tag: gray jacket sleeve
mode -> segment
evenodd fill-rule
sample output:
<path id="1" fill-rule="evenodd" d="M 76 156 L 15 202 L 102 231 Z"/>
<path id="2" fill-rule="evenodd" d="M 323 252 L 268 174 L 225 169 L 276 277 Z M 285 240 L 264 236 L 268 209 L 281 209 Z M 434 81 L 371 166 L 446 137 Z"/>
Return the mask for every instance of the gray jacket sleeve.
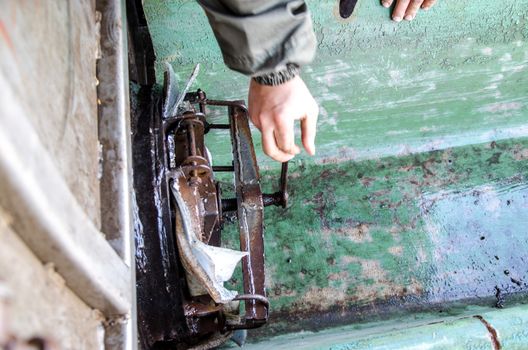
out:
<path id="1" fill-rule="evenodd" d="M 312 61 L 316 48 L 316 40 L 309 11 L 304 1 L 300 0 L 291 1 L 281 0 L 198 0 L 206 13 L 222 52 L 225 64 L 232 69 L 253 77 L 280 74 L 294 70 Z"/>

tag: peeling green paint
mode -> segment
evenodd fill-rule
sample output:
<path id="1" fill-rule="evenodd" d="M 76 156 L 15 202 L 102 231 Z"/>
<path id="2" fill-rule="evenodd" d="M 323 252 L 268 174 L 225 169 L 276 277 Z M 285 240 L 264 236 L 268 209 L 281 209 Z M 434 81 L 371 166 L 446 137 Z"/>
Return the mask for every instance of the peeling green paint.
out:
<path id="1" fill-rule="evenodd" d="M 468 146 L 401 157 L 387 157 L 376 160 L 320 165 L 298 163 L 290 175 L 290 203 L 287 209 L 273 208 L 266 210 L 266 261 L 268 290 L 273 314 L 288 321 L 276 321 L 269 325 L 269 332 L 297 329 L 298 323 L 291 320 L 323 314 L 348 314 L 343 321 L 329 319 L 328 324 L 358 320 L 367 314 L 369 318 L 387 317 L 395 310 L 385 307 L 387 303 L 404 308 L 449 308 L 452 303 L 459 301 L 483 303 L 492 306 L 496 304 L 496 292 L 506 295 L 528 292 L 528 270 L 525 258 L 528 254 L 528 219 L 525 214 L 528 203 L 528 156 L 528 138 Z M 226 245 L 237 246 L 236 231 L 223 235 Z M 275 172 L 264 172 L 263 183 L 269 184 L 276 180 Z"/>
<path id="2" fill-rule="evenodd" d="M 389 10 L 380 6 L 376 0 L 360 0 L 352 19 L 347 21 L 338 20 L 336 16 L 337 1 L 307 1 L 313 15 L 319 43 L 318 55 L 313 64 L 305 68 L 303 75 L 320 105 L 316 162 L 365 159 L 389 155 L 402 155 L 528 135 L 528 24 L 528 0 L 491 2 L 481 0 L 441 1 L 428 12 L 421 12 L 414 22 L 397 24 L 389 20 Z M 195 1 L 174 1 L 146 0 L 145 7 L 160 68 L 164 62 L 172 63 L 182 80 L 186 79 L 194 63 L 202 63 L 202 72 L 194 86 L 202 88 L 213 98 L 245 99 L 248 79 L 223 67 L 220 53 L 204 14 Z M 216 159 L 221 163 L 228 162 L 229 147 L 220 132 L 210 138 L 211 148 L 218 151 Z M 260 151 L 260 142 L 256 141 L 259 159 L 264 166 L 274 166 Z"/>

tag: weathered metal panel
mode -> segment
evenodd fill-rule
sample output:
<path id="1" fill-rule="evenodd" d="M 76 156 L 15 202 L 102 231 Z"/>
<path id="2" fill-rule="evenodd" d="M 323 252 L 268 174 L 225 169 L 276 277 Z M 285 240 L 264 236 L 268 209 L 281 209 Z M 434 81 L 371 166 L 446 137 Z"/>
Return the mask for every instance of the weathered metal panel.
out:
<path id="1" fill-rule="evenodd" d="M 135 203 L 132 192 L 132 158 L 130 140 L 131 135 L 129 102 L 127 28 L 125 0 L 96 0 L 96 9 L 100 15 L 100 56 L 97 61 L 98 135 L 101 146 L 101 171 L 100 196 L 102 213 L 101 218 L 101 230 L 112 247 L 130 268 L 130 278 L 131 310 L 128 314 L 109 319 L 105 324 L 105 346 L 106 350 L 121 349 L 137 349 L 137 329 L 135 290 L 135 270 L 134 265 L 132 217 Z"/>
<path id="2" fill-rule="evenodd" d="M 102 217 L 101 229 L 112 246 L 129 266 L 134 266 L 131 262 L 132 202 L 131 198 L 132 188 L 132 176 L 130 134 L 130 119 L 129 100 L 127 39 L 125 5 L 124 0 L 97 0 L 97 11 L 101 12 L 100 31 L 100 57 L 97 62 L 97 77 L 99 81 L 97 91 L 99 101 L 98 112 L 98 134 L 101 145 L 101 160 L 102 164 L 100 189 L 101 205 L 105 213 Z"/>
<path id="3" fill-rule="evenodd" d="M 2 0 L 0 4 L 0 71 L 12 88 L 14 97 L 20 104 L 36 132 L 44 148 L 48 151 L 68 186 L 83 209 L 99 229 L 100 226 L 99 181 L 99 151 L 97 129 L 96 61 L 98 46 L 98 37 L 95 14 L 95 1 L 16 1 Z"/>
<path id="4" fill-rule="evenodd" d="M 13 219 L 0 208 L 0 273 L 0 284 L 7 289 L 7 295 L 0 296 L 0 303 L 7 301 L 7 307 L 0 311 L 2 313 L 4 330 L 21 339 L 28 339 L 35 336 L 45 337 L 53 340 L 59 345 L 61 350 L 89 350 L 102 349 L 104 332 L 103 326 L 104 316 L 85 303 L 69 289 L 64 280 L 56 271 L 54 264 L 43 264 L 29 249 L 13 230 Z"/>
<path id="5" fill-rule="evenodd" d="M 0 204 L 11 219 L 12 228 L 40 260 L 56 269 L 63 279 L 61 288 L 67 293 L 78 296 L 84 302 L 83 307 L 98 309 L 98 342 L 106 334 L 106 348 L 134 347 L 133 280 L 130 243 L 131 231 L 130 162 L 126 33 L 122 19 L 124 15 L 124 1 L 98 1 L 98 13 L 93 0 L 82 1 L 0 1 L 0 92 L 1 151 L 0 156 Z M 32 304 L 42 303 L 44 308 L 53 309 L 55 302 L 44 297 L 35 299 L 25 311 L 16 315 L 17 322 L 28 321 L 35 323 Z M 84 320 L 87 340 L 78 346 L 69 345 L 65 348 L 100 348 L 104 344 L 94 345 L 89 338 L 92 324 L 80 317 L 78 329 Z M 65 313 L 71 307 L 72 317 L 77 316 L 74 303 L 69 303 L 58 311 Z M 39 280 L 30 288 L 37 292 L 45 287 L 45 281 Z M 39 322 L 53 324 L 55 318 L 39 315 Z M 59 334 L 73 328 L 60 327 L 54 333 Z M 14 285 L 15 290 L 29 287 L 26 280 L 26 284 Z M 99 68 L 96 78 L 96 61 L 100 57 Z M 15 303 L 24 302 L 16 295 Z M 107 241 L 112 242 L 117 255 Z M 101 193 L 104 201 L 100 203 Z"/>
<path id="6" fill-rule="evenodd" d="M 58 271 L 66 280 L 69 287 L 91 306 L 102 311 L 108 316 L 115 314 L 119 315 L 128 313 L 131 306 L 131 271 L 110 246 L 73 196 L 47 150 L 42 144 L 7 82 L 0 75 L 0 123 L 2 127 L 0 131 L 0 177 L 0 204 L 8 214 L 12 216 L 15 230 L 42 261 L 54 263 Z"/>
<path id="7" fill-rule="evenodd" d="M 246 344 L 245 349 L 254 350 L 264 349 L 285 350 L 294 349 L 313 350 L 361 350 L 365 349 L 388 350 L 400 350 L 404 349 L 425 350 L 524 350 L 528 341 L 528 334 L 526 330 L 528 325 L 528 311 L 526 305 L 521 305 L 505 310 L 484 312 L 480 313 L 475 309 L 471 315 L 462 317 L 452 317 L 441 320 L 430 319 L 416 322 L 415 318 L 404 318 L 398 319 L 398 323 L 389 323 L 385 322 L 373 323 L 362 326 L 349 326 L 317 332 L 303 332 L 276 337 L 261 343 L 251 344 Z"/>

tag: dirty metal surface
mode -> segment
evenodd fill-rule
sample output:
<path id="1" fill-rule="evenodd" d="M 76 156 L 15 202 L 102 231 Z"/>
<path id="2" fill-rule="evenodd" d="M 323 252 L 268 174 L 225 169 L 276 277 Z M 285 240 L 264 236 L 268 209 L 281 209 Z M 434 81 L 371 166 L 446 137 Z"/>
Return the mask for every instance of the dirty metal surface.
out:
<path id="1" fill-rule="evenodd" d="M 516 300 L 524 300 L 528 290 L 528 225 L 526 213 L 528 205 L 528 139 L 502 141 L 431 152 L 411 156 L 316 166 L 298 162 L 291 171 L 289 185 L 291 197 L 288 209 L 272 209 L 266 217 L 266 284 L 271 304 L 270 324 L 260 331 L 260 336 L 302 329 L 317 329 L 332 325 L 391 318 L 411 312 L 430 310 L 440 316 L 449 313 L 462 313 L 466 305 L 476 304 L 491 307 L 506 307 Z M 275 172 L 264 172 L 262 181 L 277 176 Z M 225 234 L 224 243 L 230 245 L 232 240 Z"/>
<path id="2" fill-rule="evenodd" d="M 263 211 L 264 207 L 260 182 L 260 177 L 249 125 L 249 116 L 243 102 L 229 107 L 231 134 L 233 146 L 235 177 L 237 185 L 237 213 L 240 236 L 240 250 L 249 252 L 249 256 L 243 258 L 242 265 L 244 276 L 244 294 L 267 296 L 264 284 L 265 277 L 264 264 L 264 240 Z M 256 300 L 249 300 L 245 302 L 246 310 L 246 319 L 255 326 L 264 324 L 268 317 L 268 305 Z"/>
<path id="3" fill-rule="evenodd" d="M 130 96 L 134 193 L 132 199 L 134 206 L 134 230 L 137 306 L 138 345 L 143 349 L 165 349 L 164 341 L 171 340 L 177 342 L 192 333 L 186 321 L 182 293 L 184 283 L 183 270 L 177 259 L 174 237 L 171 231 L 171 214 L 169 208 L 170 199 L 166 178 L 165 150 L 159 110 L 161 105 L 161 93 L 155 87 L 155 79 L 153 65 L 155 58 L 149 33 L 140 1 L 131 0 L 127 2 L 129 57 L 129 72 L 131 81 Z"/>
<path id="4" fill-rule="evenodd" d="M 130 147 L 130 118 L 128 89 L 127 40 L 126 26 L 122 26 L 121 22 L 126 20 L 125 14 L 124 1 L 118 0 L 98 0 L 95 9 L 101 13 L 100 24 L 100 50 L 97 62 L 98 132 L 98 136 L 101 147 L 100 154 L 100 178 L 101 222 L 101 230 L 112 246 L 129 266 L 133 265 L 131 261 L 131 221 L 130 194 L 132 190 L 131 152 Z"/>
<path id="5" fill-rule="evenodd" d="M 12 339 L 18 339 L 18 350 L 29 349 L 21 346 L 24 341 L 36 336 L 48 339 L 57 345 L 57 350 L 73 349 L 86 350 L 102 348 L 104 346 L 101 333 L 104 316 L 99 312 L 81 300 L 78 295 L 65 284 L 62 276 L 57 273 L 51 264 L 43 264 L 19 236 L 17 231 L 13 228 L 10 216 L 0 207 L 0 276 L 0 349 L 5 350 L 3 345 Z M 28 281 L 31 281 L 31 287 L 28 287 Z"/>
<path id="6" fill-rule="evenodd" d="M 178 101 L 174 106 L 172 94 L 177 93 L 176 80 L 170 69 L 166 73 L 163 95 L 151 85 L 132 85 L 132 110 L 134 175 L 137 209 L 135 220 L 136 262 L 138 305 L 138 324 L 141 348 L 156 349 L 195 346 L 207 348 L 225 341 L 232 329 L 258 327 L 267 321 L 269 304 L 264 287 L 263 229 L 262 222 L 263 205 L 257 164 L 249 130 L 247 111 L 242 102 L 207 101 L 204 92 L 189 93 L 184 106 Z M 204 287 L 196 286 L 196 276 L 190 276 L 188 272 L 193 261 L 188 259 L 181 239 L 185 219 L 179 191 L 190 207 L 193 230 L 197 233 L 202 244 L 221 245 L 220 231 L 222 220 L 221 207 L 239 212 L 241 250 L 251 255 L 244 265 L 245 277 L 245 292 L 234 299 L 246 305 L 246 313 L 237 321 L 230 315 L 226 321 L 226 313 L 232 313 L 220 305 L 215 306 Z M 222 205 L 219 188 L 213 177 L 209 151 L 205 148 L 204 136 L 211 128 L 232 129 L 234 166 L 221 167 L 220 171 L 235 171 L 235 185 L 239 190 L 234 205 Z M 149 48 L 148 41 L 132 35 L 131 73 L 140 82 L 147 83 L 140 73 L 149 70 L 148 61 L 138 60 L 137 56 Z M 206 123 L 205 110 L 208 103 L 227 107 L 230 117 L 230 125 L 217 125 Z M 132 16 L 130 33 L 134 34 L 139 30 L 141 6 L 134 2 L 136 16 Z M 268 197 L 268 204 L 284 202 L 285 190 Z M 170 200 L 169 185 L 177 188 L 176 202 Z M 180 102 L 186 95 L 186 89 L 180 93 Z"/>
<path id="7" fill-rule="evenodd" d="M 482 310 L 478 308 L 472 308 L 467 316 L 452 316 L 441 319 L 430 318 L 425 314 L 399 318 L 396 322 L 377 322 L 360 325 L 352 325 L 314 332 L 307 331 L 277 336 L 262 342 L 246 344 L 245 349 L 252 350 L 262 350 L 267 349 L 282 350 L 297 349 L 310 350 L 329 349 L 333 350 L 368 349 L 398 350 L 405 349 L 458 350 L 524 350 L 528 341 L 528 335 L 526 331 L 528 320 L 527 305 L 519 305 L 511 308 L 500 310 Z M 234 344 L 222 348 L 238 348 Z"/>
<path id="8" fill-rule="evenodd" d="M 148 349 L 160 341 L 168 339 L 180 339 L 189 333 L 184 314 L 181 292 L 183 285 L 182 267 L 178 264 L 172 232 L 169 231 L 171 216 L 169 209 L 168 189 L 162 191 L 162 186 L 166 186 L 165 169 L 163 164 L 161 131 L 154 126 L 161 124 L 154 118 L 160 118 L 154 111 L 157 99 L 151 87 L 145 86 L 136 90 L 132 104 L 133 130 L 132 141 L 135 196 L 137 204 L 137 209 L 134 222 L 136 254 L 136 279 L 138 310 L 138 327 L 141 347 Z"/>
<path id="9" fill-rule="evenodd" d="M 395 24 L 389 20 L 390 13 L 377 2 L 358 0 L 351 16 L 346 20 L 339 18 L 339 1 L 306 1 L 312 12 L 319 43 L 317 60 L 301 73 L 320 105 L 318 129 L 318 154 L 314 162 L 301 156 L 290 179 L 293 199 L 286 210 L 277 209 L 266 217 L 266 284 L 271 300 L 271 322 L 262 335 L 382 318 L 425 309 L 440 314 L 460 312 L 457 305 L 482 304 L 491 307 L 510 305 L 511 300 L 525 296 L 527 272 L 522 259 L 526 254 L 526 226 L 520 214 L 525 207 L 527 160 L 527 96 L 527 51 L 526 0 L 498 2 L 474 1 L 440 2 L 429 12 L 422 12 L 414 22 Z M 247 78 L 231 72 L 223 65 L 220 53 L 202 10 L 194 2 L 147 0 L 145 8 L 160 63 L 172 62 L 177 72 L 187 72 L 198 57 L 202 63 L 202 76 L 196 81 L 204 90 L 224 90 L 230 99 L 243 99 L 247 92 Z M 210 147 L 227 154 L 229 148 L 216 130 Z M 277 166 L 266 162 L 256 141 L 257 156 L 267 168 L 276 170 Z M 502 250 L 514 252 L 510 259 L 504 259 Z M 186 40 L 198 40 L 202 45 L 185 45 Z M 269 170 L 263 177 L 276 177 L 278 172 Z M 218 164 L 229 164 L 227 158 L 217 157 Z M 229 246 L 236 241 L 227 237 L 223 242 Z M 174 18 L 184 24 L 174 29 Z M 473 192 L 482 199 L 474 205 Z M 490 253 L 499 250 L 498 260 Z"/>

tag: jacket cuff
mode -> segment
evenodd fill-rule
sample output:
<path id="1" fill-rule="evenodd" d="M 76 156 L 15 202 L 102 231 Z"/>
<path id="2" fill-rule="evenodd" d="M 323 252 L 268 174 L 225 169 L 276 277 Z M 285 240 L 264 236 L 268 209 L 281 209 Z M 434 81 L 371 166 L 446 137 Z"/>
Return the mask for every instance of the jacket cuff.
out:
<path id="1" fill-rule="evenodd" d="M 286 65 L 286 68 L 280 71 L 273 72 L 258 76 L 252 78 L 257 82 L 262 85 L 273 86 L 280 85 L 292 79 L 298 75 L 300 71 L 300 67 L 295 64 L 290 63 Z"/>

